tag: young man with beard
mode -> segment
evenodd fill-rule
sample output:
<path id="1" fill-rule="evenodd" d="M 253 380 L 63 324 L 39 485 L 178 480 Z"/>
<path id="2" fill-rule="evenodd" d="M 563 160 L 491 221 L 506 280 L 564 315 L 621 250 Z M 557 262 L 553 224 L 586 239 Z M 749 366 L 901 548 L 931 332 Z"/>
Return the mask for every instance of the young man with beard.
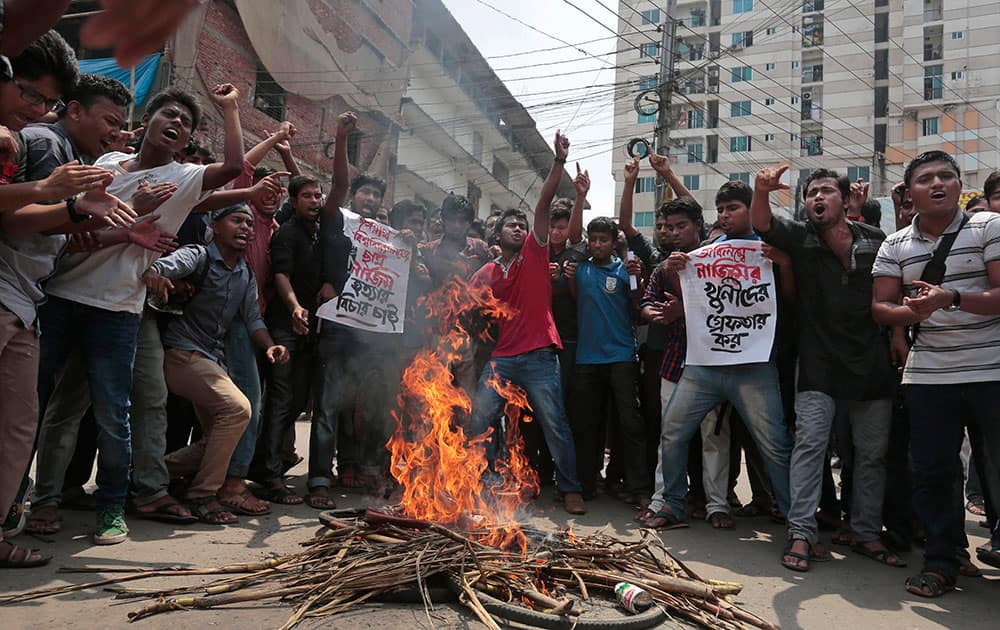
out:
<path id="1" fill-rule="evenodd" d="M 583 515 L 586 511 L 576 470 L 576 455 L 570 426 L 566 416 L 560 382 L 558 352 L 561 344 L 552 315 L 548 243 L 551 202 L 562 176 L 570 141 L 557 130 L 554 144 L 555 158 L 536 205 L 534 224 L 530 232 L 525 214 L 515 209 L 505 211 L 496 224 L 502 256 L 478 270 L 473 281 L 490 285 L 495 297 L 514 308 L 517 314 L 499 322 L 497 344 L 478 384 L 466 437 L 473 438 L 495 427 L 505 400 L 487 384 L 495 376 L 512 382 L 525 390 L 535 418 L 539 422 L 554 461 L 557 486 L 562 495 L 566 512 Z M 493 435 L 488 457 L 495 457 L 497 436 Z"/>
<path id="2" fill-rule="evenodd" d="M 71 254 L 45 288 L 51 299 L 41 310 L 42 323 L 50 332 L 43 339 L 39 388 L 41 405 L 47 404 L 54 376 L 76 347 L 83 351 L 98 429 L 97 544 L 114 544 L 127 539 L 124 507 L 132 455 L 129 402 L 134 366 L 158 375 L 163 365 L 162 346 L 158 351 L 154 325 L 143 328 L 150 333 L 144 352 L 136 354 L 146 290 L 140 277 L 157 255 L 125 242 L 84 255 Z M 176 192 L 157 209 L 156 228 L 173 234 L 207 191 L 225 185 L 242 171 L 244 150 L 238 110 L 239 92 L 230 84 L 215 86 L 210 96 L 222 110 L 225 132 L 225 161 L 207 166 L 177 163 L 173 158 L 186 145 L 202 114 L 192 95 L 179 90 L 168 90 L 152 98 L 143 119 L 146 132 L 137 154 L 111 153 L 101 157 L 96 164 L 113 170 L 115 179 L 108 188 L 109 192 L 131 200 L 143 183 L 151 186 L 162 183 L 177 184 Z M 161 463 L 165 446 L 166 414 L 154 414 L 144 427 L 138 427 L 135 442 L 143 444 L 149 457 Z"/>
<path id="3" fill-rule="evenodd" d="M 964 535 L 964 514 L 957 492 L 962 483 L 959 456 L 967 426 L 984 492 L 994 505 L 1000 505 L 1000 473 L 995 455 L 1000 451 L 1000 421 L 996 403 L 1000 390 L 1000 218 L 989 211 L 966 216 L 958 205 L 962 184 L 959 167 L 952 156 L 939 150 L 915 156 L 904 172 L 905 191 L 917 214 L 911 225 L 889 236 L 881 245 L 874 265 L 873 316 L 878 323 L 897 329 L 912 325 L 914 341 L 905 361 L 902 380 L 909 409 L 914 506 L 926 534 L 923 569 L 905 582 L 908 592 L 925 597 L 937 597 L 954 588 L 959 567 L 955 548 Z M 980 561 L 1000 567 L 1000 527 L 993 521 L 990 542 L 977 550 Z"/>
<path id="4" fill-rule="evenodd" d="M 846 407 L 853 451 L 853 489 L 850 512 L 854 551 L 890 566 L 901 567 L 906 563 L 884 546 L 879 537 L 882 530 L 882 508 L 886 482 L 886 463 L 895 381 L 887 336 L 871 317 L 872 269 L 879 248 L 885 237 L 881 230 L 847 219 L 850 198 L 858 195 L 847 178 L 827 169 L 814 170 L 807 179 L 803 193 L 808 221 L 799 222 L 772 215 L 768 196 L 772 191 L 789 189 L 779 181 L 789 165 L 759 171 L 750 214 L 756 232 L 767 242 L 788 253 L 796 279 L 799 332 L 797 392 L 795 398 L 795 439 L 790 462 L 791 505 L 788 512 L 789 542 L 782 564 L 795 571 L 809 570 L 810 550 L 819 542 L 816 514 L 820 499 L 824 461 L 828 456 L 829 440 L 837 406 Z"/>
<path id="5" fill-rule="evenodd" d="M 254 478 L 262 486 L 255 494 L 271 502 L 289 505 L 302 503 L 302 499 L 287 488 L 283 482 L 285 442 L 288 430 L 294 431 L 294 423 L 309 401 L 316 348 L 316 298 L 321 284 L 318 233 L 319 214 L 323 204 L 322 190 L 317 180 L 298 175 L 289 181 L 289 194 L 294 214 L 273 236 L 270 247 L 276 294 L 269 306 L 266 317 L 274 341 L 289 350 L 289 362 L 272 367 L 268 384 L 268 394 L 260 435 L 258 439 Z"/>
<path id="6" fill-rule="evenodd" d="M 172 286 L 171 280 L 196 275 L 203 277 L 198 290 L 184 309 L 183 314 L 170 321 L 163 335 L 165 379 L 170 391 L 193 402 L 203 433 L 201 440 L 167 456 L 166 463 L 173 476 L 186 475 L 191 479 L 184 500 L 196 517 L 208 524 L 230 524 L 236 522 L 235 507 L 225 504 L 219 495 L 225 481 L 231 457 L 250 419 L 250 402 L 234 383 L 227 372 L 224 340 L 230 327 L 238 319 L 246 326 L 256 346 L 262 349 L 271 363 L 282 364 L 288 361 L 288 348 L 274 343 L 260 315 L 255 278 L 243 257 L 253 232 L 253 215 L 244 204 L 217 211 L 212 220 L 213 240 L 207 247 L 187 246 L 154 262 L 142 277 L 149 291 L 165 300 Z"/>
<path id="7" fill-rule="evenodd" d="M 788 465 L 791 448 L 791 442 L 784 420 L 777 364 L 773 356 L 768 362 L 720 366 L 686 365 L 663 415 L 661 440 L 664 506 L 646 522 L 654 528 L 685 526 L 687 506 L 686 493 L 688 485 L 686 478 L 689 444 L 708 413 L 718 404 L 728 400 L 741 416 L 765 459 L 780 511 L 785 514 L 789 504 Z M 733 180 L 722 186 L 716 196 L 716 207 L 724 234 L 716 242 L 734 239 L 760 240 L 752 231 L 748 209 L 753 193 L 747 184 Z M 677 273 L 689 263 L 690 257 L 686 252 L 674 251 L 667 259 L 666 270 Z"/>

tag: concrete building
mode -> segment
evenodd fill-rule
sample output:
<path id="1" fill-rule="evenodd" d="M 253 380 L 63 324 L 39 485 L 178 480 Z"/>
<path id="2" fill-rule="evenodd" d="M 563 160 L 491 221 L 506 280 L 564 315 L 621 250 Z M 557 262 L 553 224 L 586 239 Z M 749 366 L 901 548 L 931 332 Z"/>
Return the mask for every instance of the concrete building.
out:
<path id="1" fill-rule="evenodd" d="M 839 0 L 677 0 L 673 16 L 676 20 L 676 76 L 670 111 L 670 153 L 676 171 L 706 210 L 706 220 L 714 218 L 714 192 L 730 178 L 752 182 L 758 168 L 789 161 L 791 192 L 773 196 L 775 204 L 793 213 L 799 185 L 813 168 L 828 167 L 871 182 L 874 195 L 883 195 L 901 177 L 906 164 L 919 152 L 936 147 L 956 154 L 963 168 L 966 187 L 975 189 L 998 163 L 1000 140 L 1000 69 L 995 62 L 1000 34 L 1000 17 L 995 0 L 877 0 L 868 6 Z M 666 20 L 666 3 L 661 0 L 620 0 L 618 31 L 627 43 L 618 56 L 617 82 L 627 81 L 616 100 L 615 141 L 638 136 L 653 140 L 656 118 L 636 112 L 629 94 L 658 86 L 657 64 L 636 77 L 636 67 L 620 68 L 645 58 L 658 62 L 661 54 L 657 26 Z M 643 171 L 636 194 L 637 225 L 652 226 L 654 201 L 652 172 Z M 621 163 L 615 165 L 616 180 L 622 181 Z"/>

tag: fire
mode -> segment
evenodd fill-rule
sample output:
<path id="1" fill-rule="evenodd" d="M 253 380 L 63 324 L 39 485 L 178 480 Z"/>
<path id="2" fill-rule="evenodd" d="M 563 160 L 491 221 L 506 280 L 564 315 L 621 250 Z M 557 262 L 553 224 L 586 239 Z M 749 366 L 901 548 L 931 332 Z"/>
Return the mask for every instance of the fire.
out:
<path id="1" fill-rule="evenodd" d="M 504 412 L 506 419 L 505 457 L 498 457 L 495 466 L 499 482 L 484 487 L 483 475 L 487 468 L 486 444 L 491 438 L 492 429 L 483 435 L 467 438 L 461 424 L 472 412 L 471 401 L 465 391 L 454 382 L 449 366 L 469 353 L 473 335 L 485 339 L 487 331 L 474 331 L 475 312 L 490 319 L 511 317 L 514 311 L 493 297 L 489 287 L 470 285 L 456 278 L 434 293 L 422 298 L 421 304 L 436 321 L 438 337 L 433 347 L 422 350 L 404 372 L 399 399 L 401 412 L 394 412 L 396 428 L 387 445 L 391 452 L 391 473 L 403 488 L 401 506 L 408 516 L 439 523 L 466 526 L 473 522 L 486 543 L 505 548 L 517 547 L 524 553 L 527 548 L 526 538 L 517 524 L 517 510 L 539 491 L 538 477 L 525 456 L 519 426 L 522 414 L 531 409 L 522 388 L 495 378 L 488 383 L 506 402 Z"/>

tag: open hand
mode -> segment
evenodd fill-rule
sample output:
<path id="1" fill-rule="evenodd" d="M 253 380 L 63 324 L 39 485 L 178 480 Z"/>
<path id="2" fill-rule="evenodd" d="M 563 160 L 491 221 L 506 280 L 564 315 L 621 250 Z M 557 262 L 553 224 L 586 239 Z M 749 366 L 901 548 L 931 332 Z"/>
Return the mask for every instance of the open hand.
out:
<path id="1" fill-rule="evenodd" d="M 45 201 L 55 201 L 67 198 L 77 194 L 105 187 L 113 181 L 113 172 L 100 167 L 80 164 L 78 160 L 73 161 L 56 167 L 48 177 L 41 181 L 39 186 L 45 196 Z"/>
<path id="2" fill-rule="evenodd" d="M 937 285 L 933 285 L 919 280 L 914 280 L 912 284 L 919 290 L 915 298 L 904 297 L 903 305 L 911 309 L 922 321 L 928 319 L 933 312 L 951 305 L 954 297 L 954 292 Z"/>
<path id="3" fill-rule="evenodd" d="M 778 190 L 789 190 L 789 185 L 780 182 L 781 177 L 790 167 L 789 163 L 785 163 L 776 168 L 765 168 L 760 170 L 756 176 L 755 187 L 755 191 L 766 193 Z"/>
<path id="4" fill-rule="evenodd" d="M 156 217 L 152 217 L 134 224 L 129 229 L 129 241 L 142 247 L 148 250 L 160 253 L 168 253 L 174 251 L 177 247 L 176 235 L 159 230 L 156 226 Z"/>
<path id="5" fill-rule="evenodd" d="M 107 147 L 107 152 L 122 152 L 132 154 L 137 150 L 130 145 L 137 136 L 142 133 L 145 127 L 141 126 L 131 131 L 123 129 L 118 131 L 115 135 L 113 144 Z"/>
<path id="6" fill-rule="evenodd" d="M 81 43 L 88 48 L 95 49 L 114 48 L 116 61 L 120 67 L 128 68 L 140 62 L 143 56 L 162 50 L 164 42 L 174 33 L 188 13 L 199 4 L 198 0 L 172 0 L 168 2 L 161 0 L 101 0 L 103 10 L 88 18 L 80 32 Z"/>
<path id="7" fill-rule="evenodd" d="M 146 215 L 158 209 L 162 204 L 168 200 L 177 189 L 177 184 L 169 182 L 163 182 L 155 184 L 151 186 L 146 182 L 142 182 L 137 189 L 130 202 L 133 208 L 139 216 Z"/>
<path id="8" fill-rule="evenodd" d="M 92 219 L 101 219 L 108 225 L 112 227 L 127 227 L 135 222 L 136 212 L 118 198 L 110 194 L 103 188 L 92 190 L 86 193 L 76 201 L 76 209 L 83 214 L 89 214 Z"/>
<path id="9" fill-rule="evenodd" d="M 277 206 L 284 192 L 284 187 L 279 178 L 289 177 L 292 173 L 285 171 L 281 171 L 269 175 L 260 179 L 257 183 L 252 186 L 250 194 L 250 201 L 255 204 L 258 208 L 272 208 Z"/>

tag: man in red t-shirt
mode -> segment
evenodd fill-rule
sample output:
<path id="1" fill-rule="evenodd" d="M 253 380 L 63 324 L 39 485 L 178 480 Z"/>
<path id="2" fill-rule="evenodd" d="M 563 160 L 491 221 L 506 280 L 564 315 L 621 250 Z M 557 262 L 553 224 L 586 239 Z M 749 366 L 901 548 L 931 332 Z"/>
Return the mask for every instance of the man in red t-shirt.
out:
<path id="1" fill-rule="evenodd" d="M 501 414 L 505 401 L 487 383 L 494 374 L 523 388 L 555 462 L 557 488 L 563 495 L 565 509 L 572 514 L 584 514 L 586 510 L 576 472 L 576 458 L 572 434 L 565 411 L 557 352 L 562 346 L 552 315 L 548 240 L 551 203 L 563 173 L 569 146 L 569 140 L 557 131 L 554 145 L 556 157 L 536 205 L 534 224 L 529 234 L 526 214 L 517 208 L 503 212 L 495 227 L 501 250 L 500 257 L 482 267 L 474 276 L 474 282 L 489 284 L 496 298 L 510 304 L 517 313 L 511 318 L 500 321 L 496 346 L 478 384 L 469 429 L 469 437 L 482 434 L 495 424 Z"/>

